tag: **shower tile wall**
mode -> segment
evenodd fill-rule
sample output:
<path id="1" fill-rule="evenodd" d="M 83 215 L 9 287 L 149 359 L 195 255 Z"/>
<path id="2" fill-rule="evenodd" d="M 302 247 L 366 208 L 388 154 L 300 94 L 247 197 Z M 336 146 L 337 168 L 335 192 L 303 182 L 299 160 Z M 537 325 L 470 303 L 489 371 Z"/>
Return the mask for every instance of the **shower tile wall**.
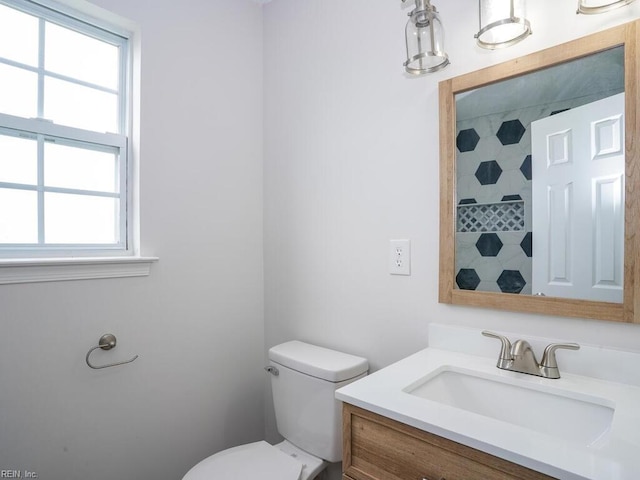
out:
<path id="1" fill-rule="evenodd" d="M 457 145 L 457 189 L 456 284 L 461 289 L 511 293 L 531 294 L 533 232 L 531 223 L 532 211 L 531 141 L 530 124 L 534 121 L 601 98 L 606 94 L 587 99 L 578 99 L 494 114 L 458 121 L 456 141 Z"/>

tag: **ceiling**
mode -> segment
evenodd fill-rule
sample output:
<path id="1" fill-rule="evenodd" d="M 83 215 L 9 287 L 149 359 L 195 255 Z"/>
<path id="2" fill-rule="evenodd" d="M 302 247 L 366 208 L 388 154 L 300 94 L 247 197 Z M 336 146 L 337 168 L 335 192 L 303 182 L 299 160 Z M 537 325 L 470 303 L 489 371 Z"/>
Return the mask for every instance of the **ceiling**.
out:
<path id="1" fill-rule="evenodd" d="M 510 79 L 498 82 L 456 95 L 456 117 L 458 121 L 471 119 L 480 116 L 510 111 L 522 108 L 576 99 L 583 97 L 592 99 L 596 94 L 602 98 L 624 91 L 624 47 L 620 46 L 602 52 Z"/>

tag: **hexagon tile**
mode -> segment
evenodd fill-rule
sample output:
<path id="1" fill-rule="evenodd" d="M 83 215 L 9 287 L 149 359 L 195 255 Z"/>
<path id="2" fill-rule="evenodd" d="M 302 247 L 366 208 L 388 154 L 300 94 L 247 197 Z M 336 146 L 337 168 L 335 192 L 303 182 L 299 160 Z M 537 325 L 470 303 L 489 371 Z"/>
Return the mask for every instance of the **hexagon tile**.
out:
<path id="1" fill-rule="evenodd" d="M 481 162 L 478 168 L 475 173 L 475 175 L 479 182 L 483 185 L 489 185 L 497 183 L 502 173 L 502 169 L 496 160 L 492 160 L 488 161 Z"/>
<path id="2" fill-rule="evenodd" d="M 498 255 L 503 246 L 503 242 L 500 240 L 499 236 L 495 233 L 482 233 L 476 243 L 476 247 L 480 253 L 484 257 L 494 257 Z"/>
<path id="3" fill-rule="evenodd" d="M 456 276 L 456 283 L 460 289 L 469 290 L 475 290 L 480 283 L 480 279 L 474 269 L 468 269 L 464 268 L 459 270 L 458 274 Z"/>
<path id="4" fill-rule="evenodd" d="M 526 282 L 522 275 L 520 271 L 516 270 L 504 270 L 500 275 L 497 280 L 498 285 L 503 293 L 520 293 L 523 289 L 526 284 Z"/>
<path id="5" fill-rule="evenodd" d="M 519 143 L 526 130 L 520 121 L 517 119 L 503 122 L 500 127 L 496 135 L 500 141 L 504 145 L 508 145 L 515 144 Z"/>
<path id="6" fill-rule="evenodd" d="M 534 232 L 527 232 L 520 245 L 526 256 L 530 258 L 532 257 L 532 233 Z"/>
<path id="7" fill-rule="evenodd" d="M 531 163 L 532 157 L 531 155 L 527 155 L 524 160 L 520 168 L 520 170 L 525 178 L 528 180 L 532 180 L 532 168 Z"/>
<path id="8" fill-rule="evenodd" d="M 456 142 L 457 147 L 460 152 L 464 152 L 473 151 L 476 147 L 480 139 L 480 138 L 475 129 L 471 128 L 472 129 L 468 129 L 460 131 L 457 137 Z"/>

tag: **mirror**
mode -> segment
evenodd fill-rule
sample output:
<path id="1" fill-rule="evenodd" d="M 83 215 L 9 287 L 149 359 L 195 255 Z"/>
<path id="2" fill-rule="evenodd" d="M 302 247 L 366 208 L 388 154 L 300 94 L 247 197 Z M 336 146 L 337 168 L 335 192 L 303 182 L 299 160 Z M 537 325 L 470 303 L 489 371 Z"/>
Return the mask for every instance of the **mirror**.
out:
<path id="1" fill-rule="evenodd" d="M 640 22 L 636 21 L 511 61 L 440 82 L 440 102 L 440 302 L 576 317 L 635 322 L 634 303 L 640 299 L 635 282 L 637 178 L 634 174 L 638 154 L 635 146 L 638 72 L 636 31 Z"/>

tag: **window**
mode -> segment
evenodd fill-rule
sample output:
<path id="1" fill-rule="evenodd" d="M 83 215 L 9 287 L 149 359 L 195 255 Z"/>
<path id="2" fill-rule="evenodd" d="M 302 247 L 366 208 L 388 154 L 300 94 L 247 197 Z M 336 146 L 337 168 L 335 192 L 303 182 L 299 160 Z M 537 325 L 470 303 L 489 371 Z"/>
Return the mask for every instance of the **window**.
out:
<path id="1" fill-rule="evenodd" d="M 50 9 L 45 2 L 24 0 L 0 0 L 0 256 L 5 258 L 122 256 L 132 254 L 130 171 L 131 167 L 128 152 L 129 42 L 126 35 L 86 21 L 84 17 Z"/>

